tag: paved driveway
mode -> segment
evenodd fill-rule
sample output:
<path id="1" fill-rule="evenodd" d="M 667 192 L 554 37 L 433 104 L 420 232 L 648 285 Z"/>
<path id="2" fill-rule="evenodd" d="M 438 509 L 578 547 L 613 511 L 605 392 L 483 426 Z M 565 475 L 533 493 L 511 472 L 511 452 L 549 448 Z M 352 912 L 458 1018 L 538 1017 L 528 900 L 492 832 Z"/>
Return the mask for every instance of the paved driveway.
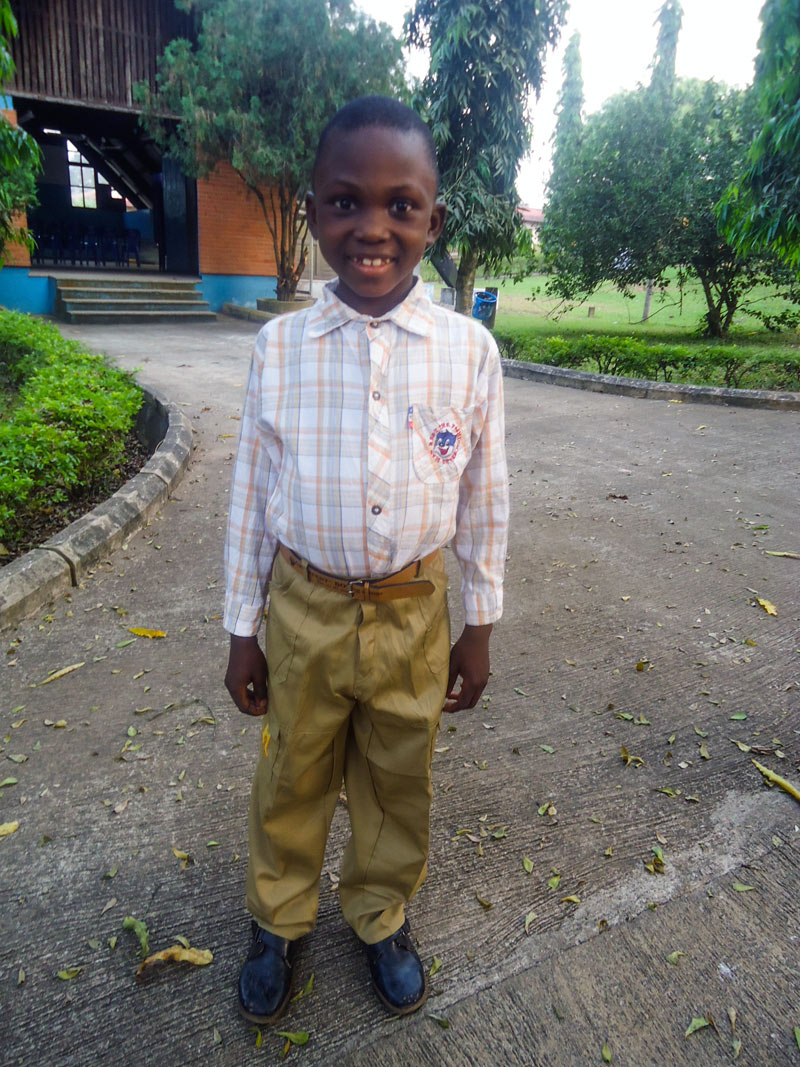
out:
<path id="1" fill-rule="evenodd" d="M 314 974 L 314 992 L 291 1006 L 285 1028 L 312 1034 L 288 1059 L 307 1064 L 503 1064 L 568 1067 L 600 1063 L 606 1041 L 615 1065 L 728 1064 L 740 1039 L 740 1064 L 800 1064 L 792 1028 L 798 1025 L 800 807 L 788 794 L 766 789 L 752 757 L 799 783 L 800 562 L 766 553 L 799 550 L 800 438 L 797 413 L 644 401 L 514 381 L 507 381 L 508 447 L 513 509 L 505 617 L 494 633 L 493 677 L 481 707 L 446 721 L 437 749 L 430 875 L 409 913 L 425 961 L 438 960 L 431 999 L 420 1017 L 389 1021 L 370 991 L 361 951 L 339 914 L 334 878 L 347 827 L 344 807 L 336 815 L 322 882 L 319 926 L 300 955 L 298 989 Z M 3 1009 L 0 1027 L 9 1064 L 276 1064 L 285 1041 L 266 1029 L 262 1039 L 236 1016 L 233 985 L 249 937 L 243 905 L 246 805 L 259 730 L 234 710 L 222 686 L 226 641 L 219 622 L 222 600 L 221 550 L 230 471 L 254 325 L 222 320 L 211 327 L 67 328 L 182 404 L 197 432 L 193 466 L 160 516 L 97 569 L 81 588 L 8 636 L 1 674 L 3 729 L 3 764 L 0 822 L 18 820 L 19 831 L 0 841 Z M 128 913 L 148 922 L 153 950 L 183 936 L 216 956 L 208 968 L 166 970 L 136 985 L 136 940 L 120 926 Z M 166 630 L 166 640 L 132 639 L 128 626 Z M 40 689 L 48 671 L 77 663 L 84 666 Z M 684 1038 L 695 1015 L 716 1023 Z M 70 980 L 54 976 L 69 967 L 83 968 Z M 774 603 L 778 616 L 767 615 L 757 598 Z"/>

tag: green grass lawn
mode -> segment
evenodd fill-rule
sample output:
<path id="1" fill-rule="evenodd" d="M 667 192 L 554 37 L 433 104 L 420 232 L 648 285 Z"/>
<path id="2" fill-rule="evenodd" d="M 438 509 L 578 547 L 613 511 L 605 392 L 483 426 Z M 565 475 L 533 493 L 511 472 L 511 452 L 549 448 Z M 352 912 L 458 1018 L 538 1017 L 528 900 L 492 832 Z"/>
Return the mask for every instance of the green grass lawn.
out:
<path id="1" fill-rule="evenodd" d="M 728 337 L 722 341 L 702 337 L 702 320 L 707 308 L 700 286 L 687 287 L 681 295 L 675 283 L 664 292 L 654 290 L 648 322 L 641 322 L 645 293 L 643 285 L 632 300 L 624 297 L 610 284 L 604 285 L 583 304 L 567 311 L 558 300 L 545 295 L 545 277 L 535 274 L 519 282 L 506 278 L 479 277 L 476 281 L 476 290 L 489 285 L 498 287 L 498 309 L 495 326 L 497 331 L 521 337 L 598 334 L 632 337 L 653 343 L 694 345 L 734 343 L 744 355 L 751 351 L 796 354 L 800 349 L 800 331 L 788 330 L 778 333 L 764 329 L 759 321 L 740 311 L 734 318 Z M 761 310 L 776 313 L 786 306 L 771 289 L 763 288 L 750 294 L 746 301 Z M 435 269 L 425 261 L 422 265 L 422 278 L 435 284 L 437 292 L 443 283 Z"/>
<path id="2" fill-rule="evenodd" d="M 609 284 L 604 285 L 582 305 L 567 311 L 562 303 L 544 293 L 544 278 L 535 276 L 516 283 L 508 279 L 480 279 L 480 286 L 497 285 L 499 290 L 496 328 L 515 331 L 522 329 L 540 334 L 557 335 L 564 333 L 598 333 L 629 336 L 660 343 L 707 344 L 710 339 L 702 337 L 702 322 L 707 306 L 699 286 L 686 287 L 682 295 L 675 284 L 662 293 L 654 290 L 648 321 L 641 322 L 645 295 L 643 285 L 633 299 L 626 298 Z M 728 338 L 739 346 L 762 346 L 796 352 L 800 337 L 796 329 L 778 333 L 764 329 L 758 320 L 740 311 L 734 318 Z M 764 311 L 778 313 L 786 304 L 769 289 L 763 288 L 748 295 L 748 303 Z"/>
<path id="3" fill-rule="evenodd" d="M 534 275 L 515 283 L 511 278 L 478 277 L 475 289 L 496 285 L 499 291 L 494 332 L 503 354 L 518 359 L 622 375 L 739 388 L 800 391 L 800 331 L 791 328 L 780 332 L 766 330 L 757 319 L 739 311 L 725 339 L 711 339 L 701 335 L 707 306 L 700 286 L 685 287 L 681 294 L 675 281 L 665 291 L 654 290 L 648 322 L 641 322 L 645 296 L 644 286 L 631 298 L 623 297 L 610 283 L 603 286 L 581 305 L 569 309 L 545 293 L 546 277 Z M 773 290 L 766 288 L 749 293 L 746 304 L 775 315 L 787 306 Z M 437 295 L 442 283 L 431 264 L 423 263 L 422 279 L 434 283 Z"/>

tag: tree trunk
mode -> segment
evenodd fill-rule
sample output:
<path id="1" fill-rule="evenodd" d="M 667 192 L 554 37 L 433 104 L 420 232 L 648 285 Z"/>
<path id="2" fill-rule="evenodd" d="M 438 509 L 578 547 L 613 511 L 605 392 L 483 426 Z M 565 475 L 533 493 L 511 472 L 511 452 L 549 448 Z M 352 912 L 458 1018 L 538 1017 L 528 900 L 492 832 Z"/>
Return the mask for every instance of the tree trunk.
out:
<path id="1" fill-rule="evenodd" d="M 455 310 L 461 314 L 470 315 L 472 310 L 474 283 L 477 264 L 477 256 L 474 252 L 463 250 L 459 260 L 456 283 L 456 297 Z"/>
<path id="2" fill-rule="evenodd" d="M 280 301 L 290 301 L 294 299 L 297 283 L 291 279 L 283 278 L 276 281 L 276 299 Z"/>
<path id="3" fill-rule="evenodd" d="M 646 287 L 642 317 L 642 322 L 646 322 L 649 318 L 652 295 L 653 284 L 652 279 L 648 279 Z"/>
<path id="4" fill-rule="evenodd" d="M 697 270 L 697 276 L 701 283 L 706 300 L 708 310 L 705 316 L 706 325 L 705 336 L 716 338 L 722 338 L 727 331 L 730 319 L 723 325 L 721 310 L 721 301 L 717 300 L 711 283 L 703 271 Z"/>

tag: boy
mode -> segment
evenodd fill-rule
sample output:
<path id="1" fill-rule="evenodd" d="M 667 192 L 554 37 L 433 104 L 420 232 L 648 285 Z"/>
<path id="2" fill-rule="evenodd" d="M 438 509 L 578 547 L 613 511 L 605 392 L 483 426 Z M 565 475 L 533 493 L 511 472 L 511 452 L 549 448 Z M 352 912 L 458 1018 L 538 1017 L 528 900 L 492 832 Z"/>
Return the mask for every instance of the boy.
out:
<path id="1" fill-rule="evenodd" d="M 328 831 L 344 775 L 352 834 L 343 856 L 339 888 L 344 916 L 364 944 L 374 985 L 384 1004 L 398 1016 L 418 1009 L 427 995 L 426 978 L 403 913 L 426 874 L 431 793 L 430 762 L 441 713 L 475 706 L 489 677 L 488 635 L 501 612 L 508 504 L 504 454 L 501 371 L 496 346 L 482 325 L 431 305 L 413 271 L 442 231 L 446 208 L 437 200 L 438 174 L 431 132 L 412 110 L 386 97 L 357 99 L 335 115 L 321 135 L 307 205 L 308 226 L 338 278 L 312 308 L 267 323 L 256 340 L 234 476 L 226 553 L 227 589 L 224 625 L 232 634 L 226 686 L 241 712 L 267 716 L 251 800 L 247 907 L 254 917 L 252 945 L 239 979 L 239 1012 L 257 1024 L 276 1020 L 289 1000 L 295 943 L 315 925 L 320 874 Z M 451 651 L 441 546 L 451 539 L 460 564 L 467 625 Z M 264 657 L 257 640 L 269 582 L 270 604 Z"/>

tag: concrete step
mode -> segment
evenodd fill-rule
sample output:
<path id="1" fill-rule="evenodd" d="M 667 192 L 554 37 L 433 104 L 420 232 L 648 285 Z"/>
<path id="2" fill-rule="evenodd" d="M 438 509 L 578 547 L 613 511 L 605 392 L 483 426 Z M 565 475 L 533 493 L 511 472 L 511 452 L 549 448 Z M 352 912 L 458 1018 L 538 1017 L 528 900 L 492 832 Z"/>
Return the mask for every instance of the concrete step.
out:
<path id="1" fill-rule="evenodd" d="M 155 273 L 148 277 L 125 277 L 115 276 L 104 278 L 95 276 L 89 277 L 77 275 L 69 278 L 56 278 L 56 285 L 60 288 L 76 287 L 99 288 L 114 288 L 118 287 L 147 288 L 151 287 L 177 289 L 192 288 L 199 284 L 200 278 L 170 278 Z"/>
<path id="2" fill-rule="evenodd" d="M 112 301 L 94 298 L 68 299 L 63 300 L 63 308 L 68 313 L 78 311 L 149 311 L 164 311 L 209 310 L 208 303 L 200 298 L 198 294 L 194 294 L 194 299 L 177 300 L 172 298 L 164 299 L 152 298 L 148 295 L 133 298 L 126 296 Z"/>
<path id="3" fill-rule="evenodd" d="M 128 279 L 110 278 L 58 279 L 56 305 L 58 316 L 70 323 L 138 323 L 160 321 L 214 321 L 216 317 L 197 289 L 197 279 L 167 279 L 157 276 L 145 279 L 141 278 Z"/>
<path id="4" fill-rule="evenodd" d="M 181 301 L 193 299 L 200 299 L 200 293 L 193 287 L 182 288 L 172 287 L 124 287 L 120 286 L 98 288 L 100 287 L 84 286 L 58 286 L 58 293 L 61 299 L 66 302 L 81 299 L 90 299 L 110 301 L 122 298 L 137 298 L 169 299 L 176 301 Z"/>
<path id="5" fill-rule="evenodd" d="M 147 324 L 159 322 L 198 321 L 216 321 L 217 315 L 209 310 L 127 310 L 117 310 L 110 308 L 102 310 L 82 310 L 64 312 L 65 321 L 78 324 L 106 324 L 129 323 Z"/>

